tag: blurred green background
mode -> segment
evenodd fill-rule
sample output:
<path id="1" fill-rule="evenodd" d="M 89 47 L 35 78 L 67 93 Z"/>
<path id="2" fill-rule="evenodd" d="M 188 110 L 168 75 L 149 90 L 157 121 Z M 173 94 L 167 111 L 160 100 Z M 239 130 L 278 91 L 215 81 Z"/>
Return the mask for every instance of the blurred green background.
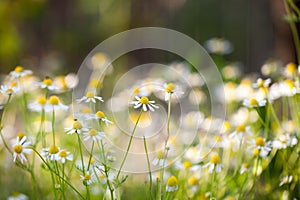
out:
<path id="1" fill-rule="evenodd" d="M 232 54 L 228 56 L 230 60 L 241 61 L 244 65 L 244 72 L 257 71 L 264 62 L 270 58 L 281 59 L 284 63 L 295 60 L 293 43 L 288 25 L 283 21 L 284 9 L 281 0 L 261 0 L 257 1 L 241 0 L 150 0 L 143 1 L 138 0 L 0 0 L 0 62 L 1 72 L 5 73 L 20 64 L 43 73 L 45 69 L 65 73 L 71 71 L 76 72 L 86 55 L 100 42 L 113 35 L 131 28 L 149 26 L 156 26 L 174 29 L 188 35 L 202 44 L 207 40 L 213 37 L 224 37 L 232 42 L 235 50 Z M 148 56 L 139 55 L 143 61 Z"/>

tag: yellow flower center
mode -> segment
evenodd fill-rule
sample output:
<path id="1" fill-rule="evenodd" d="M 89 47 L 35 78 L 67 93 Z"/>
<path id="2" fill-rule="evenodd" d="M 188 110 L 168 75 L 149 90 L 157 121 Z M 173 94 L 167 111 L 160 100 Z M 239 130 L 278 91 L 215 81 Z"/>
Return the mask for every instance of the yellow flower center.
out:
<path id="1" fill-rule="evenodd" d="M 191 167 L 192 165 L 192 163 L 188 161 L 185 161 L 183 164 L 184 169 L 187 169 Z"/>
<path id="2" fill-rule="evenodd" d="M 12 81 L 10 84 L 11 87 L 15 87 L 19 84 L 15 81 Z"/>
<path id="3" fill-rule="evenodd" d="M 10 88 L 6 90 L 6 93 L 11 94 L 14 92 L 13 89 Z"/>
<path id="4" fill-rule="evenodd" d="M 249 169 L 250 165 L 248 163 L 244 163 L 243 166 L 245 169 Z"/>
<path id="5" fill-rule="evenodd" d="M 231 127 L 230 123 L 227 121 L 226 120 L 223 124 L 224 131 L 228 131 Z"/>
<path id="6" fill-rule="evenodd" d="M 245 132 L 245 128 L 246 129 L 244 125 L 239 125 L 238 127 L 237 125 L 236 131 L 239 132 Z"/>
<path id="7" fill-rule="evenodd" d="M 157 159 L 163 159 L 164 157 L 164 151 L 159 151 L 156 156 Z"/>
<path id="8" fill-rule="evenodd" d="M 193 186 L 198 184 L 198 180 L 195 176 L 191 176 L 193 177 L 190 177 L 188 181 L 189 185 L 192 185 Z"/>
<path id="9" fill-rule="evenodd" d="M 105 116 L 104 112 L 100 111 L 99 110 L 96 114 L 96 116 L 102 119 L 103 118 L 105 118 Z"/>
<path id="10" fill-rule="evenodd" d="M 59 103 L 59 98 L 56 96 L 51 96 L 49 99 L 49 103 L 52 105 L 58 105 Z"/>
<path id="11" fill-rule="evenodd" d="M 219 155 L 215 154 L 216 155 L 213 155 L 210 161 L 210 163 L 215 164 L 220 164 L 221 161 Z"/>
<path id="12" fill-rule="evenodd" d="M 165 90 L 167 93 L 172 93 L 176 86 L 172 83 L 168 83 Z"/>
<path id="13" fill-rule="evenodd" d="M 94 96 L 94 92 L 90 91 L 89 90 L 86 94 L 86 97 L 89 98 L 94 98 L 95 94 Z"/>
<path id="14" fill-rule="evenodd" d="M 171 176 L 167 181 L 167 185 L 172 187 L 173 186 L 177 186 L 178 182 L 177 178 L 175 176 Z"/>
<path id="15" fill-rule="evenodd" d="M 252 106 L 257 106 L 259 104 L 257 100 L 255 98 L 251 98 L 249 103 L 251 107 Z"/>
<path id="16" fill-rule="evenodd" d="M 23 148 L 22 145 L 18 144 L 14 146 L 14 151 L 15 153 L 20 154 L 21 153 Z"/>
<path id="17" fill-rule="evenodd" d="M 285 84 L 291 89 L 293 89 L 295 86 L 292 80 L 288 79 L 286 81 L 285 79 Z"/>
<path id="18" fill-rule="evenodd" d="M 82 128 L 82 124 L 78 121 L 75 121 L 73 124 L 73 129 L 81 129 Z"/>
<path id="19" fill-rule="evenodd" d="M 53 145 L 51 147 L 50 145 L 49 152 L 50 154 L 54 154 L 58 153 L 58 147 Z"/>
<path id="20" fill-rule="evenodd" d="M 134 95 L 135 94 L 139 94 L 140 93 L 140 89 L 137 87 L 136 86 L 133 90 Z"/>
<path id="21" fill-rule="evenodd" d="M 217 136 L 216 139 L 217 144 L 218 143 L 222 141 L 222 137 L 221 136 Z"/>
<path id="22" fill-rule="evenodd" d="M 46 104 L 46 100 L 47 101 L 45 97 L 40 97 L 37 99 L 37 103 L 41 105 L 42 105 Z"/>
<path id="23" fill-rule="evenodd" d="M 288 63 L 286 66 L 286 72 L 287 72 L 291 75 L 295 73 L 296 69 L 296 64 L 291 62 L 292 63 Z"/>
<path id="24" fill-rule="evenodd" d="M 85 174 L 84 179 L 86 181 L 90 180 L 91 178 L 92 177 L 88 174 Z"/>
<path id="25" fill-rule="evenodd" d="M 256 146 L 261 146 L 261 147 L 265 146 L 265 143 L 264 138 L 260 137 L 257 138 L 255 144 L 256 142 Z"/>
<path id="26" fill-rule="evenodd" d="M 61 151 L 59 154 L 59 156 L 64 158 L 67 157 L 67 152 L 65 151 Z"/>
<path id="27" fill-rule="evenodd" d="M 255 156 L 259 155 L 260 150 L 256 148 L 253 150 L 253 155 Z"/>
<path id="28" fill-rule="evenodd" d="M 15 72 L 19 73 L 23 71 L 24 70 L 22 66 L 16 66 L 14 70 Z"/>
<path id="29" fill-rule="evenodd" d="M 80 111 L 84 114 L 88 114 L 92 112 L 91 111 L 90 108 L 86 107 L 84 108 Z"/>
<path id="30" fill-rule="evenodd" d="M 94 129 L 92 129 L 89 131 L 89 135 L 92 136 L 96 136 L 98 133 L 98 131 Z"/>
<path id="31" fill-rule="evenodd" d="M 19 132 L 17 136 L 18 136 L 20 140 L 25 136 L 25 133 L 23 132 Z"/>
<path id="32" fill-rule="evenodd" d="M 52 84 L 52 79 L 48 77 L 46 77 L 43 81 L 44 84 L 48 86 L 51 86 Z"/>
<path id="33" fill-rule="evenodd" d="M 140 100 L 140 103 L 143 104 L 148 104 L 149 103 L 149 99 L 147 97 L 143 96 Z"/>
<path id="34" fill-rule="evenodd" d="M 264 87 L 264 80 L 260 79 L 257 81 L 258 88 L 259 87 Z"/>
<path id="35" fill-rule="evenodd" d="M 95 79 L 92 79 L 89 84 L 90 86 L 90 87 L 99 89 L 99 88 L 103 87 L 102 86 L 101 82 Z"/>

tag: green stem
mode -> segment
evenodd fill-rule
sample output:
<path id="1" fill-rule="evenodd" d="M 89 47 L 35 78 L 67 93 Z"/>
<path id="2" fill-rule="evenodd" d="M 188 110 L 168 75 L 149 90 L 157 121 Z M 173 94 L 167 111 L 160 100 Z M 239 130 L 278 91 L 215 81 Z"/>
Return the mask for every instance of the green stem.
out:
<path id="1" fill-rule="evenodd" d="M 145 135 L 143 138 L 144 142 L 144 147 L 146 154 L 147 162 L 149 173 L 149 181 L 150 181 L 149 185 L 149 189 L 150 199 L 152 199 L 152 178 L 151 167 L 149 157 L 147 146 L 146 141 Z"/>
<path id="2" fill-rule="evenodd" d="M 53 107 L 52 118 L 52 130 L 53 142 L 53 146 L 55 146 L 55 111 Z"/>
<path id="3" fill-rule="evenodd" d="M 79 150 L 81 159 L 82 167 L 83 175 L 85 175 L 85 170 L 84 165 L 83 154 L 81 144 L 81 140 L 79 134 L 77 134 L 78 142 Z"/>
<path id="4" fill-rule="evenodd" d="M 87 171 L 89 171 L 90 166 L 92 158 L 94 146 L 94 141 L 93 139 L 92 146 L 89 159 L 88 164 Z"/>
<path id="5" fill-rule="evenodd" d="M 10 153 L 11 154 L 13 154 L 12 150 L 9 148 L 6 142 L 2 133 L 3 126 L 2 121 L 3 123 L 3 119 L 7 110 L 8 105 L 11 99 L 11 95 L 12 97 L 11 93 L 8 97 L 8 98 L 3 109 L 2 115 L 0 121 L 0 135 L 2 140 L 5 147 Z"/>
<path id="6" fill-rule="evenodd" d="M 129 152 L 133 138 L 135 132 L 139 121 L 141 117 L 143 110 L 141 109 L 138 117 L 133 130 L 131 134 L 130 138 L 126 151 L 125 155 L 122 161 L 116 177 L 117 181 L 118 179 L 124 164 Z"/>

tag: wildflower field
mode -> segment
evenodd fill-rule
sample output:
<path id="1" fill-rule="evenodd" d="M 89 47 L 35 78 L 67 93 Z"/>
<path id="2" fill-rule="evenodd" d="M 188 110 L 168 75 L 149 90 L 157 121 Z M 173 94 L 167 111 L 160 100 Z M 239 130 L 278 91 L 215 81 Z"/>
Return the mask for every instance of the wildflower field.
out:
<path id="1" fill-rule="evenodd" d="M 136 66 L 125 72 L 114 66 L 115 57 L 98 46 L 88 54 L 78 71 L 65 74 L 43 74 L 39 71 L 32 70 L 31 66 L 16 66 L 7 74 L 2 74 L 0 93 L 1 110 L 0 127 L 0 173 L 0 199 L 18 200 L 35 199 L 162 199 L 167 200 L 180 199 L 300 199 L 300 146 L 299 142 L 300 126 L 300 65 L 300 45 L 297 25 L 300 13 L 292 0 L 287 0 L 288 15 L 287 20 L 291 26 L 298 61 L 285 63 L 275 59 L 267 60 L 256 73 L 245 74 L 238 63 L 227 58 L 235 50 L 231 42 L 223 38 L 213 38 L 206 41 L 198 54 L 187 54 L 168 63 L 152 63 Z M 160 38 L 158 34 L 149 34 L 141 38 L 153 42 L 147 48 L 159 47 L 163 40 L 147 38 L 151 35 Z M 201 63 L 201 67 L 193 65 L 194 60 Z M 134 38 L 136 32 L 128 32 Z M 214 68 L 213 74 L 206 70 Z M 154 33 L 156 29 L 145 29 Z M 168 48 L 172 49 L 173 45 L 168 43 Z M 174 32 L 176 36 L 186 37 Z"/>

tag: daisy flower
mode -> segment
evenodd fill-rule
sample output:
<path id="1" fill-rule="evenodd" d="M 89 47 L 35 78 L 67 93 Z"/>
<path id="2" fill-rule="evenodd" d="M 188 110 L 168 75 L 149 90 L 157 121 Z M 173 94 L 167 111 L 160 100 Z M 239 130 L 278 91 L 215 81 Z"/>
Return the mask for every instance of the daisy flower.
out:
<path id="1" fill-rule="evenodd" d="M 91 129 L 87 132 L 84 133 L 84 139 L 82 140 L 86 141 L 90 139 L 91 139 L 96 142 L 97 141 L 102 140 L 105 136 L 104 132 L 96 131 L 98 130 L 91 128 L 93 129 Z"/>
<path id="2" fill-rule="evenodd" d="M 165 101 L 169 101 L 171 97 L 172 94 L 175 93 L 182 94 L 184 93 L 177 88 L 179 87 L 176 87 L 173 83 L 169 83 L 165 85 Z"/>
<path id="3" fill-rule="evenodd" d="M 269 87 L 271 83 L 271 79 L 270 78 L 263 80 L 265 79 L 258 78 L 256 82 L 256 83 L 253 84 L 253 87 L 256 88 L 267 88 Z"/>
<path id="4" fill-rule="evenodd" d="M 243 101 L 243 105 L 249 108 L 262 107 L 266 105 L 267 101 L 265 99 L 259 100 L 255 98 L 250 98 L 252 99 L 246 99 Z"/>
<path id="5" fill-rule="evenodd" d="M 199 186 L 199 179 L 197 177 L 193 176 L 191 176 L 188 180 L 188 185 L 192 188 L 190 189 L 194 192 L 196 192 Z"/>
<path id="6" fill-rule="evenodd" d="M 295 63 L 289 62 L 291 63 L 288 63 L 285 67 L 283 74 L 287 77 L 289 78 L 293 78 L 297 73 L 297 67 Z"/>
<path id="7" fill-rule="evenodd" d="M 79 99 L 77 99 L 77 102 L 87 102 L 85 103 L 91 102 L 96 103 L 96 100 L 103 102 L 104 102 L 103 98 L 99 96 L 96 96 L 94 92 L 92 91 L 88 91 L 86 94 L 86 95 Z"/>
<path id="8" fill-rule="evenodd" d="M 298 143 L 298 139 L 295 137 L 291 137 L 287 132 L 286 134 L 282 134 L 273 141 L 272 146 L 277 149 L 284 149 L 288 147 L 292 147 L 296 145 Z"/>
<path id="9" fill-rule="evenodd" d="M 213 173 L 215 171 L 216 173 L 220 173 L 221 172 L 221 168 L 222 166 L 220 156 L 218 154 L 214 154 L 211 158 L 210 162 L 203 166 L 205 167 L 209 167 L 209 173 Z"/>
<path id="10" fill-rule="evenodd" d="M 265 138 L 259 136 L 255 139 L 253 139 L 249 142 L 250 146 L 250 149 L 253 149 L 253 152 L 255 156 L 258 155 L 262 157 L 266 157 L 272 149 L 271 144 L 272 146 L 272 142 L 270 141 L 266 142 Z"/>
<path id="11" fill-rule="evenodd" d="M 148 109 L 153 112 L 155 107 L 155 109 L 156 109 L 160 108 L 158 106 L 154 105 L 155 101 L 147 99 L 149 98 L 145 96 L 144 96 L 140 98 L 141 97 L 135 96 L 135 99 L 138 101 L 133 101 L 129 103 L 132 105 L 134 105 L 134 108 L 137 109 L 141 107 L 142 107 L 142 109 L 146 112 Z"/>
<path id="12" fill-rule="evenodd" d="M 217 37 L 210 39 L 204 43 L 204 45 L 206 49 L 209 53 L 220 54 L 218 55 L 223 55 L 231 53 L 233 49 L 232 45 L 229 41 L 222 38 L 215 38 Z"/>
<path id="13" fill-rule="evenodd" d="M 97 120 L 101 120 L 101 121 L 105 122 L 105 123 L 108 128 L 108 124 L 113 124 L 113 122 L 107 119 L 107 118 L 104 113 L 105 112 L 99 111 L 97 111 L 95 115 L 95 117 Z"/>
<path id="14" fill-rule="evenodd" d="M 162 167 L 166 162 L 164 151 L 160 150 L 162 151 L 159 151 L 156 155 L 156 156 L 152 162 L 153 165 L 156 166 L 158 165 Z"/>
<path id="15" fill-rule="evenodd" d="M 13 95 L 17 93 L 19 90 L 19 89 L 20 88 L 16 87 L 11 86 L 13 87 L 6 85 L 1 85 L 0 92 L 3 94 L 9 95 Z"/>
<path id="16" fill-rule="evenodd" d="M 47 102 L 47 99 L 44 97 L 40 97 L 36 100 L 37 101 L 29 104 L 28 103 L 28 108 L 33 111 L 38 112 L 42 111 L 44 109 Z"/>
<path id="17" fill-rule="evenodd" d="M 29 199 L 28 196 L 27 196 L 24 194 L 17 192 L 15 192 L 11 194 L 12 195 L 8 197 L 7 200 L 28 200 Z"/>
<path id="18" fill-rule="evenodd" d="M 91 175 L 90 176 L 90 172 L 86 172 L 86 174 L 84 175 L 80 175 L 80 178 L 82 182 L 83 180 L 83 184 L 86 185 L 90 185 L 95 182 L 95 179 L 93 178 L 96 178 Z"/>
<path id="19" fill-rule="evenodd" d="M 36 84 L 40 87 L 40 88 L 50 90 L 48 91 L 53 91 L 58 90 L 58 87 L 57 87 L 53 85 L 53 81 L 50 77 L 46 76 L 48 77 L 45 77 L 43 81 Z"/>
<path id="20" fill-rule="evenodd" d="M 166 186 L 166 191 L 169 192 L 173 192 L 177 190 L 178 190 L 178 181 L 176 177 L 174 176 L 172 176 L 168 178 Z"/>
<path id="21" fill-rule="evenodd" d="M 281 179 L 279 184 L 279 188 L 280 187 L 285 184 L 290 184 L 292 182 L 293 178 L 293 176 L 289 175 L 291 176 L 287 175 L 289 176 L 286 176 L 282 178 Z"/>
<path id="22" fill-rule="evenodd" d="M 51 145 L 53 146 L 51 146 L 47 148 L 43 148 L 41 152 L 41 155 L 46 159 L 48 159 L 52 161 L 57 160 L 57 159 L 59 155 L 57 154 L 61 151 L 60 150 L 58 146 Z"/>
<path id="23" fill-rule="evenodd" d="M 48 112 L 55 110 L 64 110 L 64 111 L 68 110 L 68 106 L 62 104 L 57 96 L 54 95 L 50 97 L 48 101 L 48 104 L 45 105 L 45 109 L 47 113 Z"/>
<path id="24" fill-rule="evenodd" d="M 88 129 L 87 128 L 83 128 L 82 124 L 78 121 L 76 120 L 78 119 L 74 119 L 74 123 L 73 123 L 72 127 L 68 128 L 65 128 L 65 132 L 68 134 L 72 134 L 74 133 L 81 134 L 82 131 L 88 131 Z"/>
<path id="25" fill-rule="evenodd" d="M 73 154 L 72 154 L 69 152 L 64 150 L 60 150 L 56 155 L 56 156 L 55 160 L 59 161 L 63 164 L 65 164 L 65 163 L 67 160 L 72 161 L 73 159 Z"/>
<path id="26" fill-rule="evenodd" d="M 240 170 L 240 174 L 242 174 L 246 172 L 250 171 L 250 165 L 247 163 L 243 163 L 241 169 Z"/>
<path id="27" fill-rule="evenodd" d="M 241 141 L 243 137 L 248 136 L 252 136 L 253 134 L 251 130 L 250 126 L 246 126 L 242 124 L 241 124 L 237 126 L 235 131 L 230 134 L 230 135 L 228 136 L 233 137 L 237 139 L 237 141 Z"/>
<path id="28" fill-rule="evenodd" d="M 21 66 L 16 66 L 14 70 L 10 72 L 10 76 L 14 78 L 17 78 L 22 77 L 33 73 L 32 72 L 31 70 L 23 70 L 25 69 Z"/>
<path id="29" fill-rule="evenodd" d="M 20 137 L 18 135 L 17 140 L 13 145 L 13 161 L 16 162 L 17 157 L 21 162 L 22 163 L 27 162 L 26 155 L 27 154 L 31 154 L 31 150 L 32 151 L 29 147 L 31 144 L 31 142 L 30 141 L 26 141 L 27 137 L 26 136 Z"/>

